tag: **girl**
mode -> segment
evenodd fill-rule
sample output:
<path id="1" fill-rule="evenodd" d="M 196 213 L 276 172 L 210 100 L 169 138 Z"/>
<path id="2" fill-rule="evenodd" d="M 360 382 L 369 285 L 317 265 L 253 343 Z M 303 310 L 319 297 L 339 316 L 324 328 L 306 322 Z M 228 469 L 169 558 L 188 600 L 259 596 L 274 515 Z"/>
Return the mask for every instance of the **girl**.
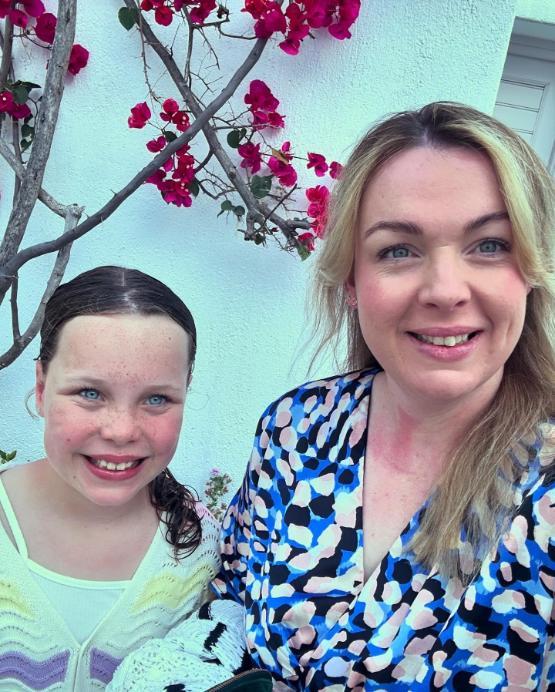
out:
<path id="1" fill-rule="evenodd" d="M 188 308 L 166 285 L 136 270 L 107 266 L 88 271 L 58 288 L 47 304 L 36 371 L 36 406 L 45 423 L 45 457 L 29 464 L 7 463 L 0 475 L 0 690 L 103 690 L 123 657 L 151 638 L 162 636 L 207 599 L 207 584 L 218 570 L 217 526 L 213 518 L 167 470 L 176 448 L 196 350 L 196 327 Z"/>

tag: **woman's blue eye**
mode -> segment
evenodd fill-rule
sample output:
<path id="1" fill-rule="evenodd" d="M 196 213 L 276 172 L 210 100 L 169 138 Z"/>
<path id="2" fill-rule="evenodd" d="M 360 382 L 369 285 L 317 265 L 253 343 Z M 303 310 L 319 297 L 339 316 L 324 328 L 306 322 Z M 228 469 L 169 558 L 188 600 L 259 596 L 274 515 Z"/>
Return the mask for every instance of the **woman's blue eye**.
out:
<path id="1" fill-rule="evenodd" d="M 409 248 L 405 246 L 400 245 L 387 248 L 383 250 L 379 253 L 380 258 L 387 259 L 403 259 L 409 257 L 411 253 Z"/>
<path id="2" fill-rule="evenodd" d="M 494 254 L 500 251 L 508 251 L 509 247 L 507 243 L 503 241 L 495 239 L 485 239 L 479 243 L 477 247 L 480 253 L 485 254 Z"/>
<path id="3" fill-rule="evenodd" d="M 167 397 L 163 395 L 161 395 L 156 394 L 148 397 L 146 400 L 147 403 L 152 406 L 160 406 L 166 403 L 167 403 Z"/>
<path id="4" fill-rule="evenodd" d="M 83 398 L 87 400 L 94 401 L 98 400 L 100 397 L 100 393 L 98 390 L 91 388 L 87 388 L 80 390 L 79 395 Z"/>

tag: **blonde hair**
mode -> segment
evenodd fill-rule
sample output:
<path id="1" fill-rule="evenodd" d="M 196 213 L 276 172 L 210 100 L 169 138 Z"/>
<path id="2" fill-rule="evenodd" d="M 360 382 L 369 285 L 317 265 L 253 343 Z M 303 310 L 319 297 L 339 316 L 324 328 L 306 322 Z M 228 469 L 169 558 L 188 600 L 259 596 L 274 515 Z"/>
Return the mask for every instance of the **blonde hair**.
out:
<path id="1" fill-rule="evenodd" d="M 553 180 L 532 148 L 511 130 L 495 119 L 467 106 L 449 102 L 435 102 L 418 110 L 398 113 L 376 125 L 362 139 L 351 154 L 332 197 L 325 241 L 316 263 L 314 327 L 319 338 L 318 353 L 328 344 L 338 348 L 347 339 L 347 355 L 342 365 L 351 370 L 379 365 L 363 339 L 356 312 L 347 308 L 345 286 L 351 274 L 360 203 L 364 190 L 378 169 L 394 155 L 404 150 L 421 146 L 439 148 L 464 147 L 482 152 L 489 158 L 496 172 L 512 226 L 515 255 L 519 268 L 532 289 L 528 296 L 524 329 L 516 347 L 506 363 L 502 383 L 490 407 L 465 435 L 463 444 L 455 449 L 411 546 L 419 560 L 430 567 L 436 564 L 442 573 L 470 579 L 487 553 L 494 547 L 507 524 L 513 504 L 514 485 L 528 462 L 521 444 L 540 434 L 540 423 L 555 416 L 555 270 L 555 190 Z M 550 435 L 549 446 L 553 445 L 553 425 L 542 428 Z M 523 460 L 521 466 L 515 465 L 514 454 Z M 464 544 L 460 543 L 461 527 L 465 534 Z"/>

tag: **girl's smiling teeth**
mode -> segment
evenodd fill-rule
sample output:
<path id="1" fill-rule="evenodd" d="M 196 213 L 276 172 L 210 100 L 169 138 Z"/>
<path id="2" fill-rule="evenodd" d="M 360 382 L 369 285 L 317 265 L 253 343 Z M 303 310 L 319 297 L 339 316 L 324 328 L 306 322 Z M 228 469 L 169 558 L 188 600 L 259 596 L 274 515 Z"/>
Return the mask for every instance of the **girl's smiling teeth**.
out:
<path id="1" fill-rule="evenodd" d="M 111 461 L 108 461 L 102 458 L 98 458 L 86 457 L 89 462 L 90 463 L 98 468 L 106 470 L 115 471 L 124 471 L 137 466 L 142 463 L 143 459 L 138 459 L 130 461 L 119 463 L 115 463 Z"/>
<path id="2" fill-rule="evenodd" d="M 441 336 L 432 336 L 424 334 L 408 332 L 413 336 L 420 341 L 438 346 L 452 347 L 466 342 L 474 336 L 475 336 L 477 332 L 471 332 L 464 334 Z"/>

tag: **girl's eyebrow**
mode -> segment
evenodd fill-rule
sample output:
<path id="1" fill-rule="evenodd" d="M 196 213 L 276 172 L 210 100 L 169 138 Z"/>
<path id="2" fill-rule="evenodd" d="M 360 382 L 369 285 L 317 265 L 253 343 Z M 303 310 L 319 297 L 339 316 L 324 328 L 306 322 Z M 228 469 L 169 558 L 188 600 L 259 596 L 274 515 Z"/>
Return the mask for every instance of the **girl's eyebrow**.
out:
<path id="1" fill-rule="evenodd" d="M 412 222 L 399 220 L 380 220 L 370 226 L 364 233 L 364 238 L 368 237 L 377 230 L 388 230 L 396 232 L 400 232 L 412 235 L 422 235 L 423 231 L 421 227 L 417 224 Z M 510 220 L 507 211 L 498 211 L 485 214 L 465 224 L 464 229 L 465 232 L 471 232 L 480 228 L 490 223 L 503 220 L 504 221 Z"/>
<path id="2" fill-rule="evenodd" d="M 75 373 L 77 374 L 67 376 L 66 381 L 68 385 L 91 386 L 97 388 L 105 388 L 111 386 L 111 380 L 104 380 L 97 377 L 87 375 L 86 373 Z M 180 393 L 181 389 L 177 387 L 173 383 L 159 382 L 154 382 L 152 383 L 146 383 L 145 391 L 151 391 L 158 390 L 166 392 Z"/>

